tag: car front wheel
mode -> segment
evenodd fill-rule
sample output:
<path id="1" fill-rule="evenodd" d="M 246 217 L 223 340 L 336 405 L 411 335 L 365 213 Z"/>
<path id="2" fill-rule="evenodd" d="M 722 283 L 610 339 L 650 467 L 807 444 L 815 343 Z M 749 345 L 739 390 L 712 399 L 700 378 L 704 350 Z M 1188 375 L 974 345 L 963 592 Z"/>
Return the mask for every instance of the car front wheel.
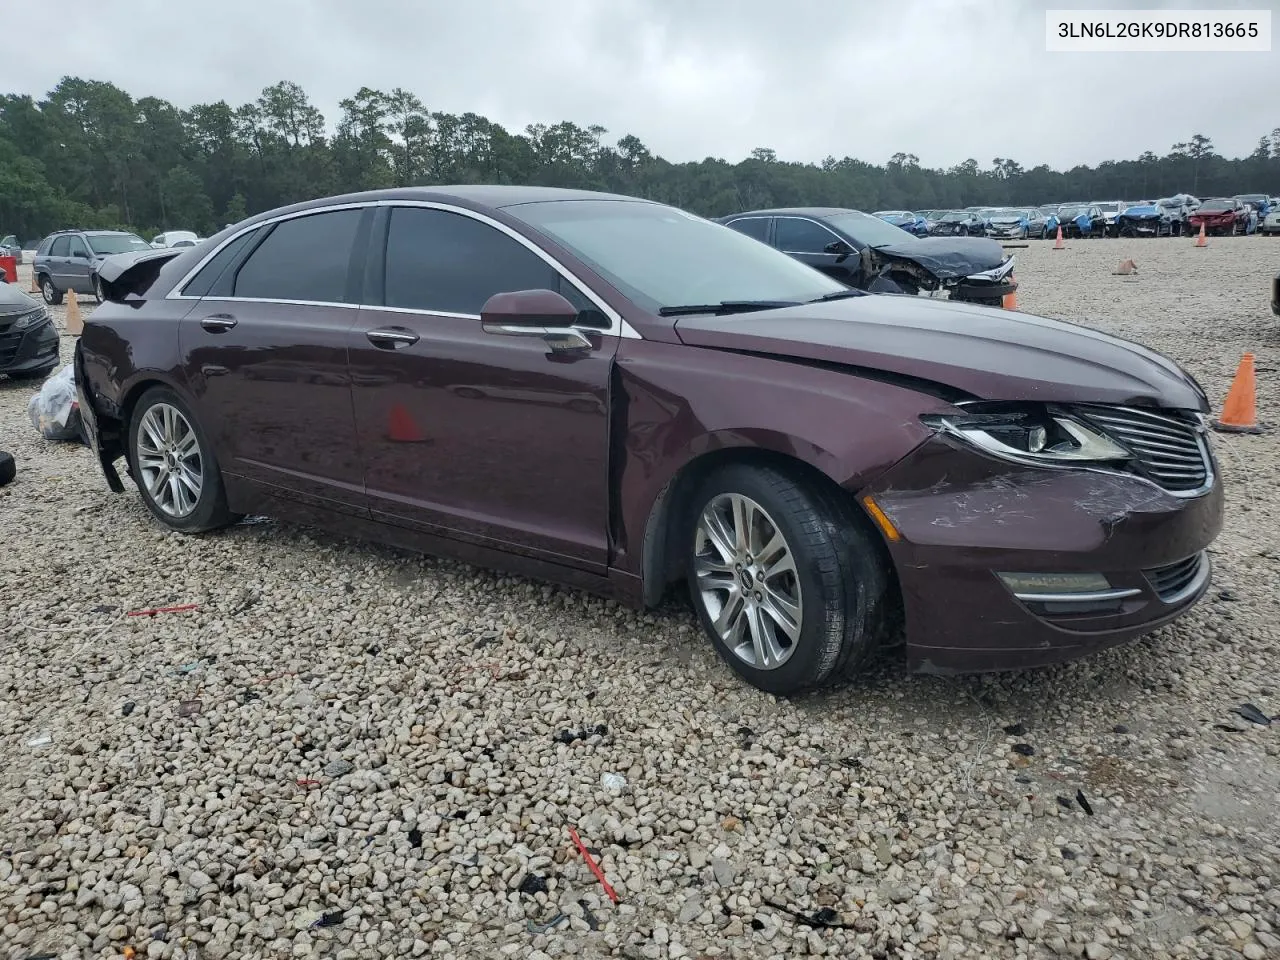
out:
<path id="1" fill-rule="evenodd" d="M 719 469 L 705 481 L 695 497 L 687 536 L 689 589 L 700 621 L 720 656 L 752 685 L 773 694 L 791 695 L 823 684 L 840 675 L 847 675 L 875 649 L 883 631 L 888 593 L 887 567 L 863 518 L 839 492 L 822 490 L 773 469 L 737 464 Z"/>
<path id="2" fill-rule="evenodd" d="M 103 301 L 103 296 L 100 277 L 96 274 L 92 278 L 92 293 L 97 304 L 101 304 Z"/>
<path id="3" fill-rule="evenodd" d="M 63 299 L 63 293 L 56 288 L 50 278 L 46 276 L 41 278 L 40 285 L 42 296 L 46 303 L 50 305 L 58 305 L 62 303 Z"/>
<path id="4" fill-rule="evenodd" d="M 210 444 L 187 405 L 168 387 L 153 387 L 144 394 L 135 406 L 130 422 L 129 439 L 129 460 L 130 472 L 148 509 L 167 527 L 181 532 L 194 533 L 226 526 L 237 519 L 228 509 L 220 471 Z"/>

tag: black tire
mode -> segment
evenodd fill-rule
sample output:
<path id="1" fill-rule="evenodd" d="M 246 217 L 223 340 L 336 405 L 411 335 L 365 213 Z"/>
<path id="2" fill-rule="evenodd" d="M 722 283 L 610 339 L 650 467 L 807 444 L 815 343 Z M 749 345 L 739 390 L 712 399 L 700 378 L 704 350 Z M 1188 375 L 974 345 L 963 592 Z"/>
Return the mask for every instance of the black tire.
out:
<path id="1" fill-rule="evenodd" d="M 95 274 L 91 279 L 92 281 L 92 294 L 95 300 L 95 303 L 100 305 L 104 299 L 102 294 L 101 283 L 99 276 Z"/>
<path id="2" fill-rule="evenodd" d="M 8 452 L 0 451 L 0 488 L 13 481 L 16 475 L 16 465 L 14 457 Z"/>
<path id="3" fill-rule="evenodd" d="M 58 305 L 62 304 L 64 296 L 63 292 L 57 289 L 50 277 L 46 276 L 41 276 L 40 281 L 40 287 L 44 301 L 49 305 Z"/>
<path id="4" fill-rule="evenodd" d="M 142 500 L 152 514 L 166 527 L 183 533 L 197 533 L 225 527 L 241 519 L 229 510 L 219 466 L 210 441 L 188 406 L 175 392 L 167 387 L 157 386 L 147 390 L 135 405 L 130 418 L 126 453 L 130 476 L 138 487 Z M 171 515 L 158 504 L 146 488 L 138 462 L 138 435 L 142 421 L 148 411 L 159 404 L 167 404 L 177 409 L 186 420 L 195 434 L 198 443 L 202 475 L 201 490 L 193 509 L 182 517 Z"/>
<path id="5" fill-rule="evenodd" d="M 882 549 L 864 516 L 843 493 L 798 480 L 773 468 L 734 463 L 716 471 L 705 480 L 693 498 L 684 529 L 690 595 L 700 622 L 720 657 L 753 686 L 776 695 L 794 695 L 852 673 L 881 645 L 891 614 L 890 579 Z M 801 609 L 797 640 L 789 645 L 790 653 L 778 667 L 760 669 L 744 660 L 720 637 L 700 589 L 696 565 L 700 520 L 706 507 L 722 495 L 736 495 L 753 500 L 776 526 L 794 560 L 794 584 L 798 585 Z"/>

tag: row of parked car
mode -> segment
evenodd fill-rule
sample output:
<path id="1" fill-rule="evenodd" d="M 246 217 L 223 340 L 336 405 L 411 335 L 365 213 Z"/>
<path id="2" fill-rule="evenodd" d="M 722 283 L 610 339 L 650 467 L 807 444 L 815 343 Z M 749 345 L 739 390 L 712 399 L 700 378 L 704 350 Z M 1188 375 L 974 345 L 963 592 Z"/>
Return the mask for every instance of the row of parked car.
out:
<path id="1" fill-rule="evenodd" d="M 1160 199 L 1132 201 L 1076 201 L 1032 207 L 989 207 L 973 206 L 958 210 L 879 210 L 874 215 L 916 236 L 982 236 L 1002 240 L 1052 237 L 1060 227 L 1064 236 L 1080 238 L 1130 236 L 1174 236 L 1199 231 L 1202 222 L 1208 234 L 1280 234 L 1280 199 L 1262 194 L 1246 194 L 1228 198 L 1199 198 L 1186 193 Z"/>

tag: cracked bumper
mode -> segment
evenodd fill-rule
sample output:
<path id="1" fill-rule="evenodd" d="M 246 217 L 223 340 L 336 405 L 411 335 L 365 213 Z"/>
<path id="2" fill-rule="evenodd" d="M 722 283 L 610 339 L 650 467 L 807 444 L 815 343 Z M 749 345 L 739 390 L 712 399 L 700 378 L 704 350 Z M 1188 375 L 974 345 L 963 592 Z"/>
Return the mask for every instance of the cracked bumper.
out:
<path id="1" fill-rule="evenodd" d="M 1026 468 L 991 460 L 943 438 L 933 438 L 867 491 L 901 533 L 901 540 L 888 544 L 902 591 L 909 662 L 917 671 L 941 673 L 995 671 L 1040 666 L 1073 658 L 1138 637 L 1183 615 L 1207 591 L 1211 576 L 1207 549 L 1222 527 L 1223 497 L 1220 480 L 1205 494 L 1192 498 L 1176 497 L 1138 478 L 1101 472 Z M 1114 597 L 1092 604 L 1034 602 L 1018 598 L 996 574 L 1002 572 L 1034 574 L 1103 574 Z"/>

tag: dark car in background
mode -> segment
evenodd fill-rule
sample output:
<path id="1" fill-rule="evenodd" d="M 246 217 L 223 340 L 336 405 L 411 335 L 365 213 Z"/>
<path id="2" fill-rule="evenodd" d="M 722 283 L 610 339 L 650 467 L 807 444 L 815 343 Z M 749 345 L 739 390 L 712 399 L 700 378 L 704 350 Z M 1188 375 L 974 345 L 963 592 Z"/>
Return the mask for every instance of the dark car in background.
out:
<path id="1" fill-rule="evenodd" d="M 110 230 L 63 230 L 49 235 L 38 246 L 33 263 L 34 276 L 46 303 L 52 305 L 60 304 L 67 291 L 93 296 L 99 303 L 102 299 L 98 279 L 100 266 L 107 256 L 150 249 L 145 240 L 133 233 Z"/>
<path id="2" fill-rule="evenodd" d="M 976 211 L 958 210 L 941 212 L 930 228 L 930 236 L 983 236 L 985 231 L 985 224 L 982 218 Z"/>
<path id="3" fill-rule="evenodd" d="M 721 218 L 717 221 L 768 244 L 854 288 L 881 293 L 927 294 L 999 307 L 1004 296 L 1017 290 L 1012 275 L 1014 260 L 994 241 L 986 238 L 952 237 L 914 238 L 876 216 L 844 208 L 781 208 L 744 212 Z"/>
<path id="4" fill-rule="evenodd" d="M 1117 218 L 1115 226 L 1116 234 L 1123 237 L 1158 237 L 1166 235 L 1172 235 L 1180 229 L 1174 218 L 1174 212 L 1162 201 L 1136 201 L 1127 205 Z"/>
<path id="5" fill-rule="evenodd" d="M 1075 324 L 952 302 L 861 293 L 744 234 L 663 204 L 618 196 L 534 187 L 465 186 L 387 190 L 318 200 L 264 213 L 225 230 L 198 247 L 113 256 L 102 268 L 105 303 L 87 318 L 74 358 L 85 433 L 112 490 L 124 490 L 114 465 L 121 457 L 155 520 L 176 531 L 213 530 L 244 514 L 266 514 L 598 591 L 639 607 L 658 605 L 673 584 L 683 581 L 711 645 L 751 684 L 784 695 L 854 672 L 886 642 L 904 638 L 912 666 L 934 672 L 1004 669 L 1051 663 L 1124 641 L 1183 615 L 1210 586 L 1208 547 L 1221 528 L 1223 495 L 1202 422 L 1209 403 L 1194 379 L 1159 353 Z"/>
<path id="6" fill-rule="evenodd" d="M 1059 209 L 1059 218 L 1065 235 L 1078 238 L 1101 238 L 1107 235 L 1105 215 L 1100 206 L 1093 204 L 1081 204 L 1079 205 L 1065 205 Z"/>
<path id="7" fill-rule="evenodd" d="M 59 335 L 52 322 L 44 305 L 28 296 L 14 283 L 2 283 L 0 287 L 0 373 L 15 379 L 28 379 L 43 378 L 57 366 L 59 359 Z"/>

